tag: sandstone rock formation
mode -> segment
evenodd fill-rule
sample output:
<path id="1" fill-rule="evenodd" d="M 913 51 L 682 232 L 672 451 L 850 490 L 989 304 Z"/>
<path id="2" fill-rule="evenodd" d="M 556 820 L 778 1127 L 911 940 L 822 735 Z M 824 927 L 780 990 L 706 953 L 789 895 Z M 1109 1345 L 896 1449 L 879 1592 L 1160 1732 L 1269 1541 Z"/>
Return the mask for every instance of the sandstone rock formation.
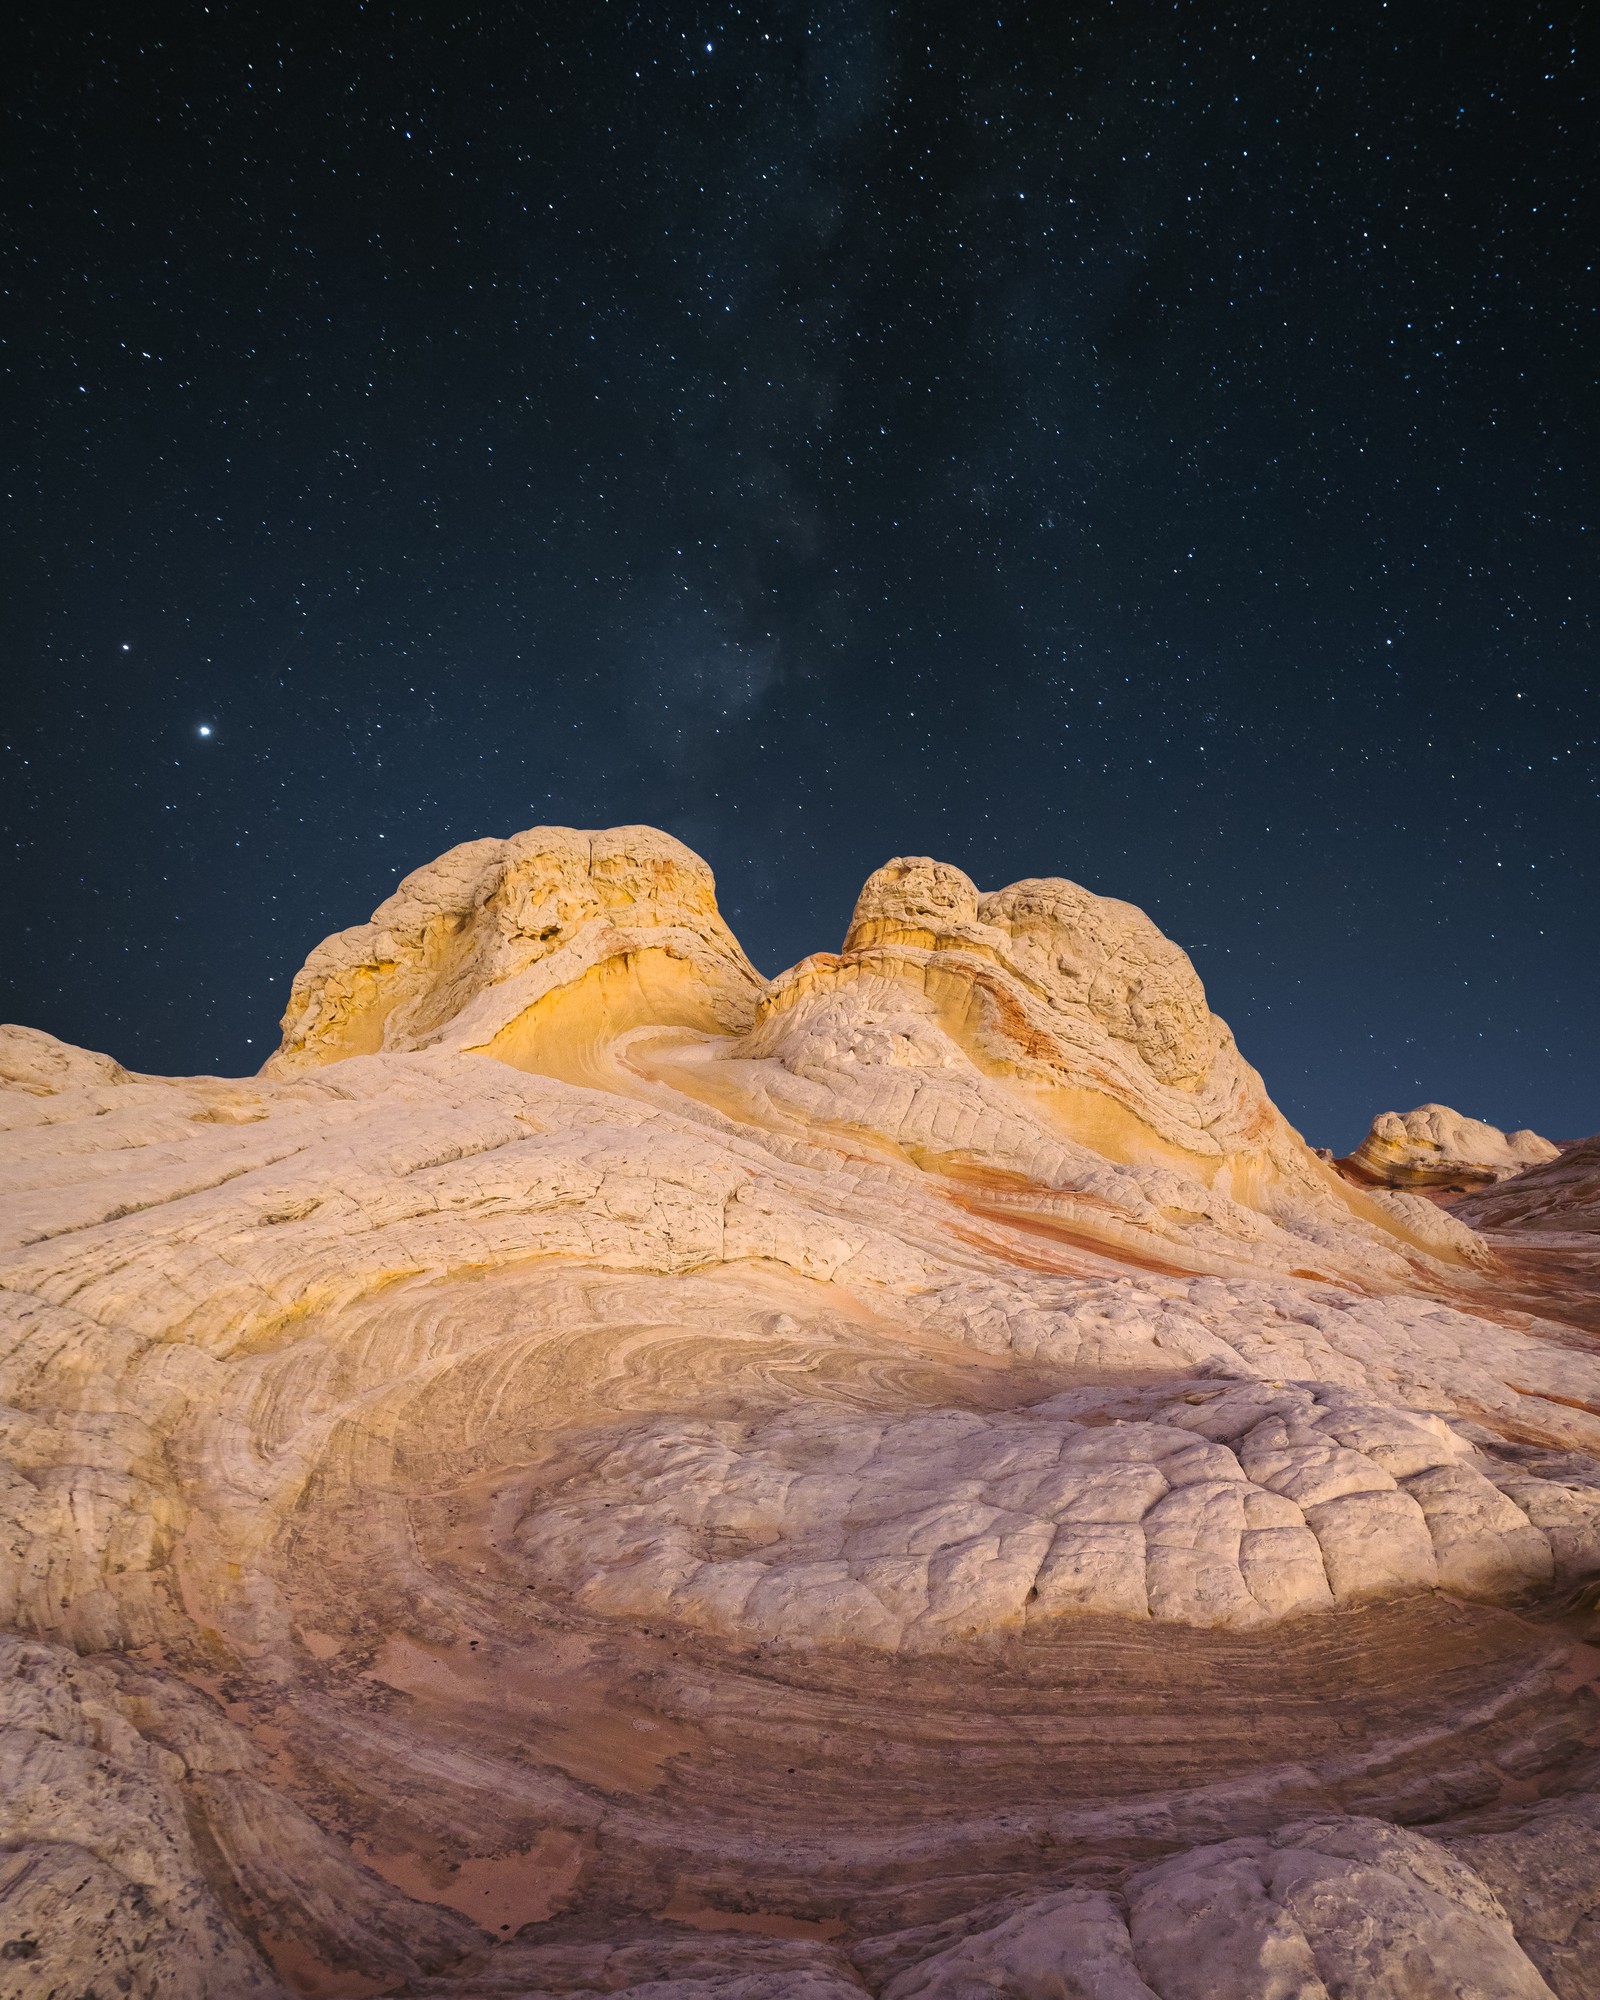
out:
<path id="1" fill-rule="evenodd" d="M 1582 1996 L 1600 1990 L 1600 1779 L 1593 1579 L 1600 1578 L 1600 1267 L 1572 1250 L 1600 1213 L 1583 1147 L 1445 1213 L 1408 1191 L 1353 1185 L 1300 1141 L 1209 1007 L 1191 964 L 1138 911 L 1057 880 L 987 894 L 932 860 L 892 861 L 867 882 L 843 946 L 763 982 L 720 919 L 709 870 L 663 833 L 546 829 L 457 848 L 313 954 L 293 986 L 280 1049 L 256 1079 L 146 1078 L 31 1029 L 0 1030 L 0 1945 L 0 1998 L 68 1995 L 831 1996 Z"/>
<path id="2" fill-rule="evenodd" d="M 1558 1157 L 1461 1200 L 1453 1217 L 1493 1236 L 1508 1295 L 1515 1285 L 1517 1303 L 1538 1314 L 1554 1308 L 1592 1333 L 1600 1335 L 1600 1135 L 1567 1147 Z"/>
<path id="3" fill-rule="evenodd" d="M 1600 1138 L 1600 1134 L 1571 1146 L 1558 1155 L 1516 1177 L 1515 1185 L 1500 1185 L 1473 1195 L 1462 1209 L 1490 1229 L 1523 1231 L 1540 1229 L 1589 1234 L 1600 1233 Z"/>
<path id="4" fill-rule="evenodd" d="M 1527 1129 L 1508 1133 L 1437 1104 L 1425 1104 L 1405 1114 L 1379 1113 L 1358 1149 L 1340 1164 L 1357 1183 L 1393 1188 L 1451 1188 L 1459 1190 L 1492 1184 L 1557 1158 L 1561 1149 Z"/>
<path id="5" fill-rule="evenodd" d="M 763 983 L 718 914 L 710 868 L 682 844 L 653 828 L 629 827 L 594 833 L 542 827 L 506 840 L 469 841 L 406 878 L 368 922 L 323 941 L 295 979 L 279 1048 L 263 1073 L 281 1077 L 360 1054 L 428 1048 L 478 1051 L 536 1070 L 555 1062 L 582 1073 L 589 1051 L 630 1027 L 680 1025 L 722 1032 L 748 1026 Z"/>

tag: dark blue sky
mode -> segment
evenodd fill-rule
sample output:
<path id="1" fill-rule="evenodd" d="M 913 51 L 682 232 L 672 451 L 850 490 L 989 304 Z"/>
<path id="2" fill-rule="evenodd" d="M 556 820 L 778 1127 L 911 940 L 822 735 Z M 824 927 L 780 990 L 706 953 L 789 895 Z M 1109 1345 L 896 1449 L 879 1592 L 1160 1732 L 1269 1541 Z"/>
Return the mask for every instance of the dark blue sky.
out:
<path id="1" fill-rule="evenodd" d="M 1054 873 L 1139 903 L 1194 954 L 1215 1004 L 1308 1138 L 1345 1148 L 1375 1110 L 1431 1099 L 1564 1138 L 1600 1126 L 1600 715 L 1595 662 L 1597 413 L 1593 50 L 1577 10 L 1118 6 L 963 9 L 847 0 L 807 8 L 238 6 L 44 10 L 20 28 L 8 95 L 3 937 L 1 1012 L 153 1070 L 252 1069 L 270 1049 L 292 971 L 324 932 L 362 919 L 400 874 L 458 840 L 539 823 L 657 822 L 707 854 L 732 924 L 764 971 L 838 942 L 860 880 L 893 852 L 933 852 L 989 885 Z"/>

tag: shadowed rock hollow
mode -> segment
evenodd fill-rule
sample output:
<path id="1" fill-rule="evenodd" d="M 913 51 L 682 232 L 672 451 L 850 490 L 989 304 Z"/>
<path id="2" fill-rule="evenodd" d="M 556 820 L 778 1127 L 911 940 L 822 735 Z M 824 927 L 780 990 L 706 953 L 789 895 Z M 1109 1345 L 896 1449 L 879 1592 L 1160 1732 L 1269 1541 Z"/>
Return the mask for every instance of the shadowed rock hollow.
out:
<path id="1" fill-rule="evenodd" d="M 1600 1992 L 1600 1652 L 1585 1643 L 1600 1552 L 1595 1176 L 1581 1147 L 1444 1211 L 1403 1187 L 1351 1185 L 1287 1125 L 1176 947 L 1136 909 L 1053 879 L 986 894 L 944 863 L 893 860 L 866 883 L 843 946 L 764 982 L 721 920 L 705 863 L 654 829 L 542 829 L 454 849 L 313 954 L 294 982 L 280 1048 L 257 1079 L 147 1078 L 32 1029 L 1 1029 L 0 1994 L 252 1995 L 1061 1996 L 1138 2000 L 1446 1994 L 1469 2000 Z"/>

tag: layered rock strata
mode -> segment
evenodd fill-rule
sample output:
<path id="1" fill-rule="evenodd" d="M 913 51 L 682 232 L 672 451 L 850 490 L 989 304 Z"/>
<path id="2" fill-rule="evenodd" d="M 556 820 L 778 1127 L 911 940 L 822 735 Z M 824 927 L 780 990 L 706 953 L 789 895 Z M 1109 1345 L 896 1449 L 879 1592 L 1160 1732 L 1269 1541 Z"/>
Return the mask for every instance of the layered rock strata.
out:
<path id="1" fill-rule="evenodd" d="M 1583 1642 L 1600 1561 L 1600 1367 L 1586 1323 L 1591 1267 L 1537 1245 L 1588 1231 L 1582 1148 L 1445 1213 L 1412 1192 L 1353 1185 L 1303 1145 L 1214 1015 L 1189 961 L 1136 910 L 1057 880 L 986 894 L 942 863 L 896 860 L 867 882 L 843 946 L 763 982 L 720 919 L 706 865 L 660 832 L 548 829 L 456 848 L 314 954 L 294 983 L 280 1049 L 256 1079 L 146 1078 L 31 1029 L 0 1029 L 0 1994 L 335 1995 L 1093 1995 L 1105 2000 L 1435 1993 L 1580 1997 L 1600 1985 L 1600 1655 Z"/>
<path id="2" fill-rule="evenodd" d="M 1545 1162 L 1518 1175 L 1515 1185 L 1503 1185 L 1474 1194 L 1463 1207 L 1480 1229 L 1526 1231 L 1546 1229 L 1569 1233 L 1600 1234 L 1600 1138 L 1599 1134 L 1571 1146 Z"/>
<path id="3" fill-rule="evenodd" d="M 1379 1113 L 1359 1147 L 1338 1164 L 1356 1183 L 1392 1188 L 1439 1188 L 1459 1192 L 1496 1183 L 1559 1158 L 1560 1148 L 1530 1130 L 1504 1131 L 1437 1104 L 1424 1104 L 1407 1113 Z"/>

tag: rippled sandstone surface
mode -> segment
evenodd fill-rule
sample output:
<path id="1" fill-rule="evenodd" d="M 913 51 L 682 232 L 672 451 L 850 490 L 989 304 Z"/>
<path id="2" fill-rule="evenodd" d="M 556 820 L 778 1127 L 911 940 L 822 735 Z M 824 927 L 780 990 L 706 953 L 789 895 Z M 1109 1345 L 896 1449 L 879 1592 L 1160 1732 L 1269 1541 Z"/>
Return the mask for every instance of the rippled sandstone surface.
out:
<path id="1" fill-rule="evenodd" d="M 1161 2000 L 1590 1996 L 1600 1991 L 1600 1662 L 1591 1580 L 1600 1575 L 1600 1185 L 1591 1142 L 1443 1211 L 1417 1194 L 1350 1185 L 1287 1126 L 1176 948 L 1133 908 L 1051 879 L 983 895 L 955 868 L 894 860 L 866 883 L 844 946 L 764 982 L 721 920 L 705 864 L 658 831 L 544 829 L 461 847 L 409 878 L 369 922 L 320 945 L 295 981 L 279 1050 L 257 1079 L 146 1078 L 31 1029 L 0 1029 L 0 1655 L 0 1996 L 273 1996 L 1034 1996 Z"/>

